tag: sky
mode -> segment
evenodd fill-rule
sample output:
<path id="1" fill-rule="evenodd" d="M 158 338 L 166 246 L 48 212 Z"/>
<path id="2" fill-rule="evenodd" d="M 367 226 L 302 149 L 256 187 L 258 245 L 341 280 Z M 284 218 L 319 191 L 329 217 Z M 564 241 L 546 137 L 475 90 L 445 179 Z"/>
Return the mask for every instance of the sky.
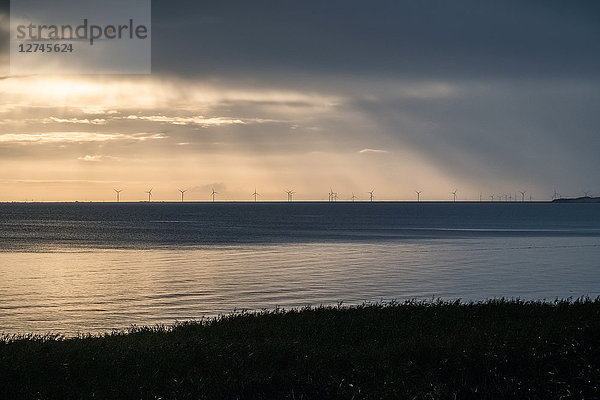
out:
<path id="1" fill-rule="evenodd" d="M 213 187 L 219 200 L 251 201 L 255 187 L 260 200 L 287 200 L 286 190 L 295 190 L 294 200 L 327 200 L 330 189 L 338 193 L 339 200 L 367 200 L 372 189 L 376 200 L 415 200 L 418 189 L 422 200 L 451 200 L 456 190 L 458 200 L 487 200 L 507 195 L 548 201 L 555 191 L 565 197 L 600 195 L 598 159 L 600 149 L 600 3 L 595 1 L 403 1 L 310 0 L 298 1 L 152 1 L 152 75 L 9 75 L 9 11 L 5 1 L 0 9 L 0 201 L 114 201 L 114 189 L 122 189 L 121 202 L 146 200 L 146 191 L 153 187 L 153 201 L 174 201 L 181 198 L 178 189 L 187 189 L 186 200 L 208 201 Z"/>

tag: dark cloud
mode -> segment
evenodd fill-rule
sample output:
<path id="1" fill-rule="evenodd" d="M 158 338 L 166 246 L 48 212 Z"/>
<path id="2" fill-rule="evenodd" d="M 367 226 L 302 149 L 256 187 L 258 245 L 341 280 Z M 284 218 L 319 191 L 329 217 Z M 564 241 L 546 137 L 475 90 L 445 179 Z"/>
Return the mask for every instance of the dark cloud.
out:
<path id="1" fill-rule="evenodd" d="M 0 26 L 0 56 L 8 52 L 9 50 L 9 9 L 10 3 L 9 1 L 1 0 L 0 3 L 0 24 L 3 26 Z"/>
<path id="2" fill-rule="evenodd" d="M 265 1 L 214 1 L 174 3 L 154 0 L 153 5 L 153 67 L 155 71 L 212 76 L 237 75 L 250 77 L 286 71 L 355 75 L 376 74 L 411 77 L 549 76 L 572 74 L 597 75 L 600 65 L 600 3 L 592 1 L 567 2 L 557 1 L 508 1 L 504 2 L 475 0 L 461 1 L 383 1 L 371 2 L 351 0 Z"/>
<path id="3" fill-rule="evenodd" d="M 509 1 L 471 0 L 451 1 L 437 0 L 415 1 L 381 0 L 374 2 L 359 0 L 308 0 L 198 1 L 186 0 L 178 1 L 154 0 L 152 4 L 153 68 L 154 73 L 219 78 L 267 79 L 289 84 L 304 85 L 307 77 L 315 74 L 435 79 L 502 77 L 552 77 L 568 75 L 597 76 L 600 70 L 600 4 L 596 1 Z M 8 32 L 0 28 L 0 52 L 6 52 L 8 47 Z M 0 2 L 0 13 L 8 13 L 9 2 L 4 0 Z"/>
<path id="4" fill-rule="evenodd" d="M 371 2 L 360 0 L 264 0 L 242 1 L 221 0 L 201 1 L 184 0 L 180 1 L 153 0 L 152 5 L 153 69 L 156 73 L 221 78 L 269 79 L 302 85 L 306 75 L 392 76 L 403 78 L 436 79 L 502 77 L 552 77 L 568 75 L 597 76 L 600 69 L 600 3 L 596 1 L 510 1 L 470 0 L 452 1 L 436 0 L 414 1 L 382 0 Z M 8 45 L 7 29 L 0 29 L 0 52 L 6 52 Z M 9 2 L 5 0 L 0 2 L 0 13 L 8 14 Z"/>

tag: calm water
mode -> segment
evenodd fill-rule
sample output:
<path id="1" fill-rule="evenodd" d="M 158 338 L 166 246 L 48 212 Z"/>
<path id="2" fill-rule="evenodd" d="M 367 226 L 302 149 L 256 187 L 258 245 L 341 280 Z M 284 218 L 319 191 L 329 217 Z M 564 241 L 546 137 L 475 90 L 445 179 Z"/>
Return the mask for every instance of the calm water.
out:
<path id="1" fill-rule="evenodd" d="M 82 332 L 98 333 L 135 324 L 151 325 L 216 315 L 238 309 L 255 309 L 326 304 L 355 304 L 367 301 L 440 298 L 475 300 L 498 297 L 519 297 L 525 299 L 548 299 L 600 295 L 600 204 L 486 203 L 255 203 L 171 203 L 101 204 L 79 203 L 75 204 L 0 204 L 0 331 L 11 333 L 54 332 L 72 335 Z"/>

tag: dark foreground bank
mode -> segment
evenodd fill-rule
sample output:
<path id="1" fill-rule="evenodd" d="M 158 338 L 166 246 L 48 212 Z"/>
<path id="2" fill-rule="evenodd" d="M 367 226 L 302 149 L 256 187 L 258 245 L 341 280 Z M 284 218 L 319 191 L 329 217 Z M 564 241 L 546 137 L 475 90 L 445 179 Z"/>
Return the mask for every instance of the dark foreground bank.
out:
<path id="1" fill-rule="evenodd" d="M 204 323 L 187 323 L 168 328 L 143 328 L 103 337 L 60 340 L 53 338 L 6 338 L 0 345 L 0 392 L 5 398 L 48 399 L 102 398 L 107 399 L 232 399 L 417 398 L 529 398 L 544 399 L 600 397 L 600 299 L 570 302 L 536 303 L 493 301 L 477 304 L 439 303 L 409 303 L 398 305 L 372 305 L 353 308 L 323 308 L 235 315 Z"/>

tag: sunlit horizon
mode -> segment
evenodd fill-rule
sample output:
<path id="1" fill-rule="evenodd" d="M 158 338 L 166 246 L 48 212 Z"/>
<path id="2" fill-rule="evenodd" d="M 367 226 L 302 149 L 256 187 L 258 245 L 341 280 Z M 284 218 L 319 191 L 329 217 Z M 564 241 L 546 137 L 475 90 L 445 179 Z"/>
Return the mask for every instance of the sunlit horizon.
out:
<path id="1" fill-rule="evenodd" d="M 445 201 L 451 198 L 450 192 L 458 190 L 460 200 L 479 200 L 479 193 L 486 201 L 526 189 L 532 200 L 550 200 L 556 185 L 565 196 L 578 197 L 591 189 L 580 184 L 553 185 L 530 178 L 509 175 L 487 168 L 469 169 L 467 159 L 473 160 L 474 155 L 464 155 L 465 161 L 454 148 L 456 170 L 449 169 L 425 151 L 390 135 L 389 127 L 378 127 L 378 122 L 356 113 L 349 107 L 360 95 L 352 90 L 319 92 L 275 87 L 269 88 L 162 77 L 96 77 L 31 76 L 0 79 L 0 90 L 6 102 L 0 107 L 0 146 L 4 155 L 0 161 L 1 201 L 110 201 L 112 187 L 127 187 L 126 198 L 131 201 L 143 200 L 143 191 L 150 187 L 161 187 L 155 200 L 175 200 L 178 188 L 190 188 L 189 200 L 206 201 L 206 189 L 217 186 L 223 191 L 222 200 L 247 201 L 255 185 L 265 192 L 264 200 L 285 200 L 284 189 L 294 187 L 298 192 L 297 199 L 324 201 L 331 186 L 347 197 L 377 188 L 377 200 L 415 200 L 415 191 L 423 190 L 423 200 Z M 395 81 L 399 95 L 420 100 L 451 99 L 472 88 L 426 81 L 421 83 Z M 410 126 L 428 136 L 436 124 L 428 121 L 415 121 L 406 116 Z"/>

